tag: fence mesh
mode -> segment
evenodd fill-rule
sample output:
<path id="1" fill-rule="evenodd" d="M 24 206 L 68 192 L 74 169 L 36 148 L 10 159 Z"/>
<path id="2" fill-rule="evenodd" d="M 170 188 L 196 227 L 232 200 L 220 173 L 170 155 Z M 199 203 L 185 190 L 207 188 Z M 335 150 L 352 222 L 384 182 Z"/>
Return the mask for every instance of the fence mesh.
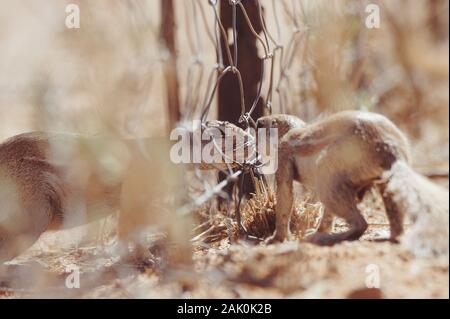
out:
<path id="1" fill-rule="evenodd" d="M 272 114 L 274 107 L 276 112 L 283 113 L 289 112 L 294 102 L 289 93 L 289 83 L 295 58 L 305 49 L 307 28 L 303 21 L 303 3 L 297 0 L 256 1 L 258 23 L 262 26 L 260 35 L 256 32 L 243 1 L 225 0 L 232 13 L 232 28 L 228 31 L 221 20 L 220 2 L 216 0 L 190 0 L 181 2 L 185 16 L 186 28 L 184 34 L 192 57 L 185 75 L 180 75 L 181 81 L 187 85 L 182 100 L 182 122 L 199 118 L 203 124 L 211 118 L 211 112 L 220 83 L 226 74 L 232 73 L 239 87 L 241 116 L 234 121 L 240 124 L 246 129 L 253 126 L 256 119 L 252 115 L 259 101 L 264 101 L 264 114 Z M 225 172 L 228 176 L 218 184 L 213 184 L 203 180 L 202 183 L 205 191 L 190 204 L 179 210 L 184 213 L 191 211 L 195 207 L 201 206 L 218 195 L 226 200 L 228 210 L 233 207 L 239 215 L 241 196 L 237 196 L 234 206 L 232 200 L 224 190 L 230 183 L 242 184 L 244 172 L 259 177 L 254 185 L 267 201 L 271 196 L 270 187 L 259 172 L 257 160 L 240 165 L 239 170 L 232 170 L 230 166 Z M 246 26 L 257 42 L 260 54 L 253 57 L 261 69 L 257 92 L 250 107 L 245 105 L 243 81 L 238 59 L 239 46 L 237 16 L 240 11 L 244 15 Z M 211 46 L 215 53 L 216 63 L 209 67 L 204 58 Z M 201 180 L 202 174 L 197 167 L 195 174 Z M 222 48 L 224 43 L 233 45 Z"/>

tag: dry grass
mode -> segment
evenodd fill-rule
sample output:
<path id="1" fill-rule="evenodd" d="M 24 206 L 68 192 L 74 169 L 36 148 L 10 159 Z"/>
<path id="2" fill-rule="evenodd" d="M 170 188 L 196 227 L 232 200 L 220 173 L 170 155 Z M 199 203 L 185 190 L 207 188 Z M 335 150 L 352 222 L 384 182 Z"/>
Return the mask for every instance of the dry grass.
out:
<path id="1" fill-rule="evenodd" d="M 275 211 L 276 199 L 266 199 L 263 195 L 254 196 L 246 202 L 246 204 L 243 209 L 244 223 L 249 235 L 260 239 L 264 239 L 271 236 L 275 230 L 275 222 L 276 218 Z M 307 199 L 305 200 L 297 200 L 294 204 L 294 209 L 292 214 L 290 227 L 291 233 L 298 238 L 302 238 L 317 229 L 322 214 L 319 204 L 310 204 Z"/>

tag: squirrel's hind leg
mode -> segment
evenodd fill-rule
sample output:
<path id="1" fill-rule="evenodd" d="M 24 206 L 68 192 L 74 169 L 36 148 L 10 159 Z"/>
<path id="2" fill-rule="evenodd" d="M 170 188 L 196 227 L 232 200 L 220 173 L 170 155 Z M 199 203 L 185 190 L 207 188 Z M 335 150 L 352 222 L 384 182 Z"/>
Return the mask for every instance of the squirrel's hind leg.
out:
<path id="1" fill-rule="evenodd" d="M 319 232 L 313 235 L 309 239 L 309 241 L 316 244 L 326 246 L 330 246 L 345 240 L 358 240 L 364 233 L 367 229 L 368 225 L 357 206 L 354 186 L 346 185 L 345 181 L 334 178 L 335 183 L 330 183 L 326 190 L 319 194 L 320 199 L 324 205 L 328 215 L 334 214 L 338 217 L 343 218 L 349 225 L 350 229 L 341 233 L 331 234 Z"/>

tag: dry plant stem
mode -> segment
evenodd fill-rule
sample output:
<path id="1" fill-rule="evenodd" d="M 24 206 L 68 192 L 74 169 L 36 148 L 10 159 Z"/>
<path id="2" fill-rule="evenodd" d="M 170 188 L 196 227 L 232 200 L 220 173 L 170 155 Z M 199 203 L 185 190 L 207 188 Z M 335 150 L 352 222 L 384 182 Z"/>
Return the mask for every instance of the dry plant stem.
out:
<path id="1" fill-rule="evenodd" d="M 160 38 L 164 48 L 164 51 L 168 51 L 169 57 L 164 62 L 164 73 L 167 95 L 166 93 L 169 121 L 169 131 L 174 128 L 181 118 L 179 95 L 179 84 L 177 72 L 177 62 L 175 36 L 175 17 L 173 0 L 161 0 L 161 16 L 162 16 L 160 28 Z"/>
<path id="2" fill-rule="evenodd" d="M 408 55 L 408 51 L 405 33 L 409 32 L 409 30 L 405 30 L 404 28 L 392 12 L 384 5 L 384 11 L 386 15 L 388 23 L 391 28 L 395 41 L 394 41 L 396 49 L 397 59 L 400 64 L 401 65 L 405 75 L 413 94 L 414 111 L 407 113 L 409 117 L 419 113 L 423 106 L 423 94 L 422 89 L 415 79 L 415 69 Z M 411 118 L 408 120 L 413 127 L 412 133 L 416 136 L 420 136 L 420 129 L 418 125 L 418 120 Z"/>

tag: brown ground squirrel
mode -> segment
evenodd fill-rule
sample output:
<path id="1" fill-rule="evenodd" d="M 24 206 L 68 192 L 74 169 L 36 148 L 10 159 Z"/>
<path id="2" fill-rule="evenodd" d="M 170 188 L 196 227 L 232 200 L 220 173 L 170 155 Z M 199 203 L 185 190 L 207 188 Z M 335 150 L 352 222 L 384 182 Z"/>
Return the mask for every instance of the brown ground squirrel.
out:
<path id="1" fill-rule="evenodd" d="M 293 180 L 297 181 L 313 192 L 324 205 L 324 215 L 317 233 L 310 238 L 311 242 L 322 245 L 331 245 L 346 240 L 357 240 L 366 231 L 368 224 L 357 207 L 357 203 L 367 189 L 376 185 L 382 195 L 391 229 L 391 239 L 396 240 L 403 232 L 404 213 L 410 213 L 414 219 L 419 213 L 425 215 L 433 210 L 432 198 L 425 194 L 432 184 L 409 168 L 409 148 L 406 136 L 386 117 L 375 113 L 354 111 L 344 111 L 307 125 L 296 117 L 282 114 L 263 117 L 256 122 L 259 128 L 279 127 L 279 136 L 278 169 L 276 173 L 277 196 L 276 213 L 276 231 L 271 241 L 283 241 L 289 237 L 289 225 L 293 201 Z M 342 233 L 329 234 L 334 216 L 342 218 L 349 224 L 349 230 Z M 407 203 L 410 193 L 414 194 L 415 198 L 412 203 Z M 448 215 L 448 200 L 442 209 Z M 403 190 L 397 186 L 412 182 Z M 448 216 L 446 230 L 448 237 Z"/>
<path id="2" fill-rule="evenodd" d="M 183 183 L 183 167 L 172 164 L 169 158 L 169 152 L 171 145 L 167 139 L 124 139 L 101 137 L 85 137 L 74 134 L 56 134 L 33 132 L 15 136 L 0 144 L 0 197 L 2 210 L 0 212 L 0 263 L 14 258 L 33 244 L 44 231 L 52 229 L 61 229 L 74 227 L 102 218 L 119 211 L 118 230 L 119 242 L 138 242 L 134 237 L 147 225 L 159 225 L 169 232 L 169 238 L 183 247 L 179 257 L 187 260 L 191 258 L 189 241 L 192 222 L 187 217 L 173 216 L 186 187 Z"/>
<path id="3" fill-rule="evenodd" d="M 189 216 L 180 217 L 177 210 L 188 202 L 185 181 L 185 173 L 189 165 L 178 165 L 172 160 L 173 142 L 167 137 L 156 138 L 122 139 L 115 137 L 89 137 L 76 134 L 33 132 L 12 136 L 0 145 L 0 199 L 2 207 L 0 214 L 0 263 L 14 258 L 30 247 L 44 231 L 72 228 L 118 213 L 118 224 L 119 254 L 127 254 L 128 243 L 134 244 L 137 255 L 146 254 L 146 248 L 140 245 L 139 235 L 150 225 L 158 226 L 168 234 L 169 241 L 180 246 L 178 256 L 172 256 L 172 260 L 180 259 L 180 263 L 187 263 L 192 258 L 190 241 L 193 222 Z M 189 135 L 188 149 L 193 146 L 190 142 L 196 133 L 200 136 L 206 132 L 216 141 L 222 141 L 228 134 L 241 136 L 246 142 L 251 141 L 252 137 L 243 130 L 227 122 L 208 121 L 196 130 L 181 128 L 181 131 Z M 222 157 L 214 164 L 200 162 L 196 165 L 205 170 L 227 169 L 235 164 L 225 165 Z M 203 139 L 196 150 L 202 152 L 208 141 Z M 231 139 L 232 147 L 236 148 L 236 140 Z M 239 150 L 247 155 L 247 148 Z M 235 158 L 237 154 L 235 150 L 231 156 Z M 186 153 L 192 155 L 190 149 Z"/>

